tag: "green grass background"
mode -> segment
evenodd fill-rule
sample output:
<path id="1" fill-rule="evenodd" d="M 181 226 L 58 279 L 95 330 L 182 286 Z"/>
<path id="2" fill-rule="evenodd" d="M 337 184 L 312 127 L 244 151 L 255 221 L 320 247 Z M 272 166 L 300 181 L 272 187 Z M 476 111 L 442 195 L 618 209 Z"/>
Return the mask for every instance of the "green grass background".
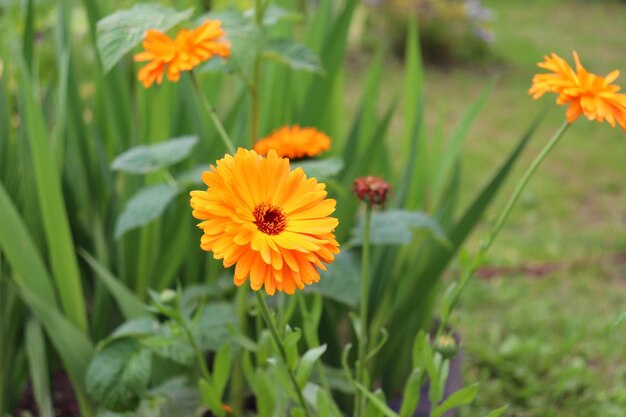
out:
<path id="1" fill-rule="evenodd" d="M 497 274 L 492 280 L 474 279 L 464 296 L 455 318 L 464 344 L 466 379 L 481 381 L 481 390 L 475 405 L 465 410 L 463 416 L 486 416 L 487 410 L 506 403 L 510 404 L 508 415 L 519 417 L 576 416 L 626 416 L 626 324 L 611 330 L 611 325 L 626 305 L 626 265 L 611 256 L 626 249 L 626 134 L 621 130 L 579 119 L 533 179 L 486 260 L 487 265 L 511 267 L 514 272 Z M 451 130 L 468 103 L 479 94 L 492 76 L 499 75 L 499 82 L 465 143 L 461 201 L 467 203 L 535 115 L 547 109 L 547 117 L 490 213 L 492 217 L 498 213 L 523 170 L 564 118 L 565 108 L 553 105 L 554 97 L 546 97 L 536 103 L 526 93 L 543 55 L 554 51 L 574 65 L 571 50 L 576 50 L 588 70 L 603 75 L 616 68 L 626 71 L 626 3 L 618 1 L 550 1 L 488 0 L 483 3 L 494 10 L 496 18 L 493 23 L 496 39 L 492 46 L 493 61 L 479 66 L 426 68 L 427 117 L 430 129 L 434 131 L 438 119 L 444 120 L 444 130 Z M 519 267 L 546 263 L 557 262 L 558 270 L 536 276 L 514 271 Z M 473 235 L 470 245 L 474 249 L 486 230 L 484 226 Z M 390 75 L 388 89 L 393 96 L 399 85 Z M 626 77 L 622 76 L 617 82 L 625 85 Z M 395 64 L 390 64 L 389 71 L 396 71 Z"/>
<path id="2" fill-rule="evenodd" d="M 455 321 L 463 338 L 466 380 L 480 380 L 482 389 L 475 404 L 463 412 L 463 416 L 480 416 L 505 403 L 511 404 L 507 415 L 519 417 L 577 416 L 626 416 L 626 323 L 612 330 L 611 325 L 626 305 L 626 264 L 612 255 L 626 251 L 626 132 L 580 118 L 533 178 L 488 256 L 485 265 L 507 267 L 513 272 L 499 271 L 494 279 L 474 279 L 463 297 Z M 482 3 L 494 10 L 496 19 L 492 23 L 496 38 L 491 49 L 493 55 L 486 64 L 426 68 L 426 113 L 431 136 L 442 119 L 444 131 L 451 131 L 469 102 L 479 95 L 492 76 L 499 76 L 498 83 L 464 145 L 461 207 L 468 202 L 536 114 L 547 110 L 546 118 L 487 217 L 486 223 L 474 233 L 469 246 L 475 249 L 489 222 L 498 214 L 521 173 L 564 119 L 565 107 L 555 106 L 553 95 L 534 102 L 526 93 L 543 55 L 555 52 L 573 64 L 572 50 L 577 50 L 586 69 L 603 76 L 615 68 L 626 71 L 626 3 L 622 1 L 522 0 L 487 0 Z M 400 93 L 401 84 L 393 81 L 401 64 L 389 62 L 386 88 L 391 97 Z M 534 275 L 519 270 L 526 266 L 541 268 L 547 263 L 557 270 Z M 402 123 L 399 117 L 393 127 L 399 129 Z M 625 73 L 617 82 L 626 85 Z"/>

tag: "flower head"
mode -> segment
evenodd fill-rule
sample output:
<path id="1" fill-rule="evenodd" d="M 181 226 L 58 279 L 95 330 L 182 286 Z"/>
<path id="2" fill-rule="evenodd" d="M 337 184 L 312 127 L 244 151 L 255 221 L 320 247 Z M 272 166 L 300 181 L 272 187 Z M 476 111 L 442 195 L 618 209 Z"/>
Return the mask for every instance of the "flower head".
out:
<path id="1" fill-rule="evenodd" d="M 391 186 L 385 181 L 382 178 L 374 176 L 367 176 L 355 179 L 353 183 L 353 190 L 359 199 L 373 206 L 378 205 L 384 207 L 387 198 L 391 191 Z"/>
<path id="2" fill-rule="evenodd" d="M 198 28 L 190 30 L 186 29 L 181 29 L 174 40 L 167 35 L 157 30 L 150 29 L 146 32 L 142 46 L 146 50 L 133 56 L 136 62 L 149 62 L 138 72 L 138 78 L 148 89 L 154 82 L 161 84 L 165 72 L 169 80 L 175 82 L 179 80 L 181 71 L 189 71 L 199 64 L 215 56 L 226 58 L 230 55 L 230 44 L 223 39 L 224 32 L 219 20 L 206 20 Z"/>
<path id="3" fill-rule="evenodd" d="M 260 154 L 265 155 L 271 150 L 275 150 L 280 157 L 286 157 L 290 159 L 298 159 L 306 157 L 312 157 L 330 149 L 331 140 L 327 135 L 313 128 L 302 128 L 296 124 L 292 126 L 285 126 L 275 131 L 270 135 L 257 142 L 254 146 L 254 150 Z"/>
<path id="4" fill-rule="evenodd" d="M 319 182 L 314 178 L 307 178 L 301 167 L 291 171 L 288 159 L 280 157 L 272 150 L 265 158 L 254 151 L 240 148 L 234 156 L 228 155 L 217 161 L 216 167 L 203 173 L 202 178 L 207 186 L 207 191 L 191 191 L 191 205 L 194 217 L 203 221 L 197 225 L 204 233 L 201 239 L 201 249 L 214 252 L 214 258 L 223 260 L 224 267 L 235 265 L 234 282 L 239 287 L 250 277 L 251 288 L 256 291 L 263 287 L 270 296 L 277 290 L 293 294 L 296 288 L 302 289 L 320 278 L 318 268 L 326 270 L 324 264 L 332 262 L 339 249 L 333 233 L 338 224 L 338 220 L 328 216 L 335 211 L 335 200 L 326 198 L 325 184 Z"/>
<path id="5" fill-rule="evenodd" d="M 566 114 L 568 122 L 572 123 L 582 114 L 590 120 L 596 120 L 600 122 L 605 120 L 613 127 L 618 123 L 626 132 L 626 94 L 619 93 L 620 87 L 611 83 L 617 79 L 620 72 L 616 70 L 603 77 L 589 72 L 581 65 L 578 55 L 574 52 L 576 70 L 570 67 L 568 63 L 554 53 L 549 57 L 545 55 L 545 61 L 537 65 L 549 71 L 552 73 L 536 74 L 533 79 L 533 83 L 529 91 L 535 100 L 548 92 L 558 93 L 557 104 L 570 104 Z"/>

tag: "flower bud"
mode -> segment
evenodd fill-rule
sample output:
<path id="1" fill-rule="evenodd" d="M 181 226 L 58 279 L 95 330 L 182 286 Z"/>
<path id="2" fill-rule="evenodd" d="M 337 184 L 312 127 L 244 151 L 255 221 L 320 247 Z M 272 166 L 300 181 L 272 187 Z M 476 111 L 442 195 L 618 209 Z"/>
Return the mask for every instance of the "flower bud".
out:
<path id="1" fill-rule="evenodd" d="M 434 344 L 434 350 L 442 355 L 444 359 L 449 359 L 456 355 L 458 351 L 459 347 L 454 337 L 450 335 L 444 334 L 437 338 Z"/>
<path id="2" fill-rule="evenodd" d="M 170 289 L 164 289 L 159 295 L 159 301 L 163 303 L 164 304 L 168 304 L 172 302 L 176 297 L 176 293 L 174 290 Z"/>
<path id="3" fill-rule="evenodd" d="M 385 181 L 382 178 L 373 176 L 367 176 L 355 179 L 353 185 L 353 192 L 355 192 L 360 200 L 365 202 L 372 206 L 380 205 L 384 208 L 387 197 L 391 192 L 391 186 Z"/>

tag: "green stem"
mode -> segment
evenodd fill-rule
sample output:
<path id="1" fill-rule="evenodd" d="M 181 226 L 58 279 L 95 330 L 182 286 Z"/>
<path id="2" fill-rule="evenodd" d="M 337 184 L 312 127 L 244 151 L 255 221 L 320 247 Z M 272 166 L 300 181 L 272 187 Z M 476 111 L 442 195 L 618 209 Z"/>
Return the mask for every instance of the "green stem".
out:
<path id="1" fill-rule="evenodd" d="M 357 382 L 367 387 L 365 379 L 365 357 L 367 348 L 368 336 L 368 312 L 369 290 L 370 243 L 371 214 L 372 208 L 370 204 L 366 204 L 364 223 L 362 252 L 361 265 L 361 286 L 360 309 L 360 338 L 358 348 L 356 375 Z M 357 389 L 355 397 L 355 417 L 361 417 L 365 409 L 365 398 L 361 392 Z"/>
<path id="2" fill-rule="evenodd" d="M 211 380 L 210 374 L 208 369 L 203 355 L 192 334 L 183 317 L 176 317 L 176 321 L 179 323 L 188 339 L 195 353 L 197 362 L 203 377 L 206 381 L 210 382 Z"/>
<path id="3" fill-rule="evenodd" d="M 500 214 L 494 226 L 489 234 L 481 243 L 477 254 L 464 270 L 461 277 L 459 284 L 455 290 L 452 299 L 444 315 L 440 329 L 442 329 L 446 326 L 452 310 L 466 285 L 475 272 L 482 263 L 483 259 L 495 240 L 530 179 L 542 162 L 559 141 L 569 126 L 569 122 L 565 121 L 558 130 L 546 144 L 527 169 L 514 190 L 503 210 Z"/>
<path id="4" fill-rule="evenodd" d="M 287 354 L 274 322 L 271 316 L 264 297 L 262 291 L 255 291 L 260 310 L 263 317 L 277 346 L 280 355 L 288 372 L 289 377 L 298 397 L 300 404 L 304 411 L 305 416 L 309 417 L 308 409 L 301 390 L 293 372 L 289 367 L 287 360 Z"/>
<path id="5" fill-rule="evenodd" d="M 215 110 L 204 93 L 200 87 L 193 71 L 189 72 L 193 87 L 201 102 L 204 108 L 210 117 L 214 124 L 217 130 L 220 137 L 227 149 L 230 154 L 235 154 L 236 149 L 232 141 L 228 135 Z"/>

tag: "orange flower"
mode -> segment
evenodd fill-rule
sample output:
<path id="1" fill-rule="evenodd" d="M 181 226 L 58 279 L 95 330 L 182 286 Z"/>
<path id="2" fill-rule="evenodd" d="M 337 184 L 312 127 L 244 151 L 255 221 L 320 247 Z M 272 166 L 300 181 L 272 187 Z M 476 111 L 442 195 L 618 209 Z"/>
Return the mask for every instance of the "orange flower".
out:
<path id="1" fill-rule="evenodd" d="M 145 51 L 134 55 L 135 62 L 149 62 L 138 72 L 138 78 L 147 89 L 155 82 L 161 84 L 165 71 L 169 80 L 175 82 L 179 80 L 181 71 L 189 71 L 199 64 L 215 56 L 226 58 L 230 55 L 230 44 L 221 38 L 224 34 L 220 20 L 207 20 L 194 30 L 181 29 L 174 40 L 167 35 L 159 31 L 151 29 L 147 31 L 142 44 Z"/>
<path id="2" fill-rule="evenodd" d="M 275 131 L 270 135 L 257 142 L 254 146 L 254 150 L 260 154 L 265 155 L 272 149 L 276 151 L 279 156 L 291 159 L 296 159 L 315 156 L 326 150 L 330 149 L 330 138 L 325 134 L 313 128 L 302 128 L 297 125 L 292 126 L 285 126 Z"/>
<path id="3" fill-rule="evenodd" d="M 326 198 L 325 184 L 319 182 L 314 178 L 307 178 L 301 167 L 291 171 L 288 159 L 280 157 L 272 150 L 265 158 L 253 151 L 240 148 L 234 156 L 227 155 L 210 170 L 203 173 L 202 178 L 208 188 L 204 191 L 191 191 L 191 203 L 194 217 L 203 221 L 197 225 L 204 232 L 200 245 L 203 250 L 212 251 L 215 259 L 223 259 L 224 268 L 235 265 L 234 282 L 239 287 L 250 277 L 250 287 L 256 291 L 264 287 L 266 292 L 271 295 L 277 290 L 293 294 L 296 288 L 302 289 L 320 278 L 317 267 L 325 270 L 324 263 L 332 262 L 339 249 L 333 233 L 338 224 L 338 220 L 328 216 L 335 211 L 335 200 Z"/>
<path id="4" fill-rule="evenodd" d="M 529 92 L 536 100 L 548 91 L 558 94 L 557 104 L 570 104 L 566 114 L 569 123 L 573 122 L 582 114 L 590 120 L 596 120 L 600 122 L 606 120 L 613 128 L 617 123 L 626 132 L 626 94 L 619 93 L 620 87 L 611 83 L 617 79 L 620 72 L 616 70 L 603 77 L 589 72 L 581 65 L 578 55 L 574 51 L 576 70 L 572 69 L 567 62 L 553 53 L 551 57 L 545 56 L 545 61 L 537 65 L 552 72 L 547 74 L 538 74 L 534 76 L 532 85 Z"/>

